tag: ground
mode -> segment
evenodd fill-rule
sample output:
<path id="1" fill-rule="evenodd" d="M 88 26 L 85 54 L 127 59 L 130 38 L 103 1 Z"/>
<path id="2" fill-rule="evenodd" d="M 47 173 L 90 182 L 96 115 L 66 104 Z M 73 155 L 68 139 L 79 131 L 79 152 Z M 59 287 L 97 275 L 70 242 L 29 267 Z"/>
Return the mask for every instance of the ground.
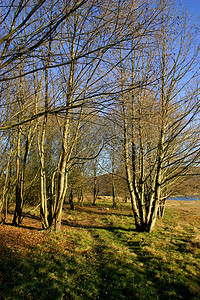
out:
<path id="1" fill-rule="evenodd" d="M 7 224 L 0 225 L 0 299 L 78 299 L 191 299 L 200 299 L 200 201 L 168 201 L 164 219 L 157 222 L 155 231 L 151 234 L 145 233 L 139 233 L 135 231 L 134 221 L 129 204 L 120 203 L 117 209 L 112 209 L 112 201 L 103 196 L 94 207 L 87 203 L 83 206 L 75 205 L 75 211 L 70 211 L 68 205 L 64 206 L 62 229 L 59 234 L 42 231 L 38 211 L 30 212 L 24 219 L 21 227 L 11 226 L 12 213 L 8 216 Z"/>

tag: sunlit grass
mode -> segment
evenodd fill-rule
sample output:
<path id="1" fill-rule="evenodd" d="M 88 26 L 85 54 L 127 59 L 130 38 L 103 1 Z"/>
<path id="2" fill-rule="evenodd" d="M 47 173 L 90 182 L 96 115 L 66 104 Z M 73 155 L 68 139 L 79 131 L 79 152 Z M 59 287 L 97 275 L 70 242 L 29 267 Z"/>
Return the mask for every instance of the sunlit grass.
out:
<path id="1" fill-rule="evenodd" d="M 0 261 L 3 272 L 0 287 L 0 296 L 4 299 L 115 299 L 200 299 L 200 231 L 199 214 L 200 200 L 189 204 L 172 202 L 168 203 L 164 219 L 157 222 L 157 227 L 153 233 L 136 233 L 134 226 L 134 221 L 130 210 L 121 210 L 104 209 L 104 207 L 110 207 L 110 203 L 91 208 L 89 206 L 82 209 L 77 207 L 77 211 L 64 210 L 62 233 L 57 234 L 53 233 L 45 233 L 47 240 L 38 244 L 30 251 L 24 252 L 24 248 L 16 247 L 14 252 L 9 252 L 8 256 Z"/>

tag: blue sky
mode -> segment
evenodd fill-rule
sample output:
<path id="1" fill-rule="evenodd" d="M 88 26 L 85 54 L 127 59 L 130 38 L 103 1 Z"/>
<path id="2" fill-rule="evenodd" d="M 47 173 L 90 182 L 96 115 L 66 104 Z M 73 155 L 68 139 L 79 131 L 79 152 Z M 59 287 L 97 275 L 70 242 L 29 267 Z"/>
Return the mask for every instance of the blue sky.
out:
<path id="1" fill-rule="evenodd" d="M 187 7 L 188 12 L 192 15 L 196 17 L 200 17 L 200 0 L 182 0 L 183 5 L 186 9 Z"/>

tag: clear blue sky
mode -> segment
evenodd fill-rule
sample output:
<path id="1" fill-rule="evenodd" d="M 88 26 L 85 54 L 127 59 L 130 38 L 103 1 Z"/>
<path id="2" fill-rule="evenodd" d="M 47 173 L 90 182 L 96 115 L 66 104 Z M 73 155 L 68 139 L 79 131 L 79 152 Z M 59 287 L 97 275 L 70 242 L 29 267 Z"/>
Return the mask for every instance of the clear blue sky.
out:
<path id="1" fill-rule="evenodd" d="M 182 0 L 183 5 L 186 9 L 187 7 L 188 12 L 192 15 L 196 17 L 200 17 L 200 0 Z"/>

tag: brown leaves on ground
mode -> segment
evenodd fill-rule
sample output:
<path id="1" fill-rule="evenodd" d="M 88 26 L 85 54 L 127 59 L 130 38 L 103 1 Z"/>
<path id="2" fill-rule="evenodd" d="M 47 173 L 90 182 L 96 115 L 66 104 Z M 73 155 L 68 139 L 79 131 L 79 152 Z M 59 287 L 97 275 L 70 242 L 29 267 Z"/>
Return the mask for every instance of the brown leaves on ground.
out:
<path id="1" fill-rule="evenodd" d="M 22 226 L 16 227 L 11 225 L 12 219 L 12 214 L 9 214 L 6 224 L 0 224 L 0 254 L 1 258 L 8 257 L 8 256 L 13 257 L 17 253 L 23 256 L 33 253 L 38 247 L 42 246 L 43 251 L 52 252 L 59 251 L 56 244 L 56 237 L 53 242 L 49 237 L 48 232 L 41 230 L 41 224 L 39 218 L 32 216 L 27 216 L 23 219 Z M 131 208 L 125 208 L 122 212 L 120 208 L 114 209 L 105 207 L 83 206 L 76 206 L 76 210 L 74 214 L 69 212 L 69 208 L 66 204 L 63 214 L 63 222 L 62 229 L 67 229 L 71 227 L 79 229 L 79 226 L 83 228 L 90 228 L 105 227 L 109 226 L 103 218 L 103 215 L 110 215 L 115 214 L 117 215 L 132 216 Z M 195 224 L 200 223 L 199 206 L 197 201 L 188 201 L 183 203 L 182 201 L 167 201 L 167 207 L 173 209 L 178 209 L 178 211 L 181 216 L 182 223 L 193 220 Z M 68 249 L 72 247 L 69 240 L 63 240 L 59 239 L 59 248 Z M 101 216 L 101 223 L 97 219 Z M 80 218 L 78 213 L 82 213 Z"/>
<path id="2" fill-rule="evenodd" d="M 47 237 L 45 233 L 41 231 L 38 230 L 42 227 L 40 227 L 40 221 L 29 218 L 23 220 L 23 223 L 21 227 L 16 227 L 11 225 L 11 215 L 9 215 L 8 219 L 6 224 L 1 224 L 0 227 L 0 239 L 1 243 L 0 248 L 0 254 L 1 258 L 7 256 L 12 253 L 12 256 L 16 251 L 21 253 L 22 255 L 27 253 L 31 253 L 38 245 L 39 244 L 44 243 L 47 241 Z"/>

